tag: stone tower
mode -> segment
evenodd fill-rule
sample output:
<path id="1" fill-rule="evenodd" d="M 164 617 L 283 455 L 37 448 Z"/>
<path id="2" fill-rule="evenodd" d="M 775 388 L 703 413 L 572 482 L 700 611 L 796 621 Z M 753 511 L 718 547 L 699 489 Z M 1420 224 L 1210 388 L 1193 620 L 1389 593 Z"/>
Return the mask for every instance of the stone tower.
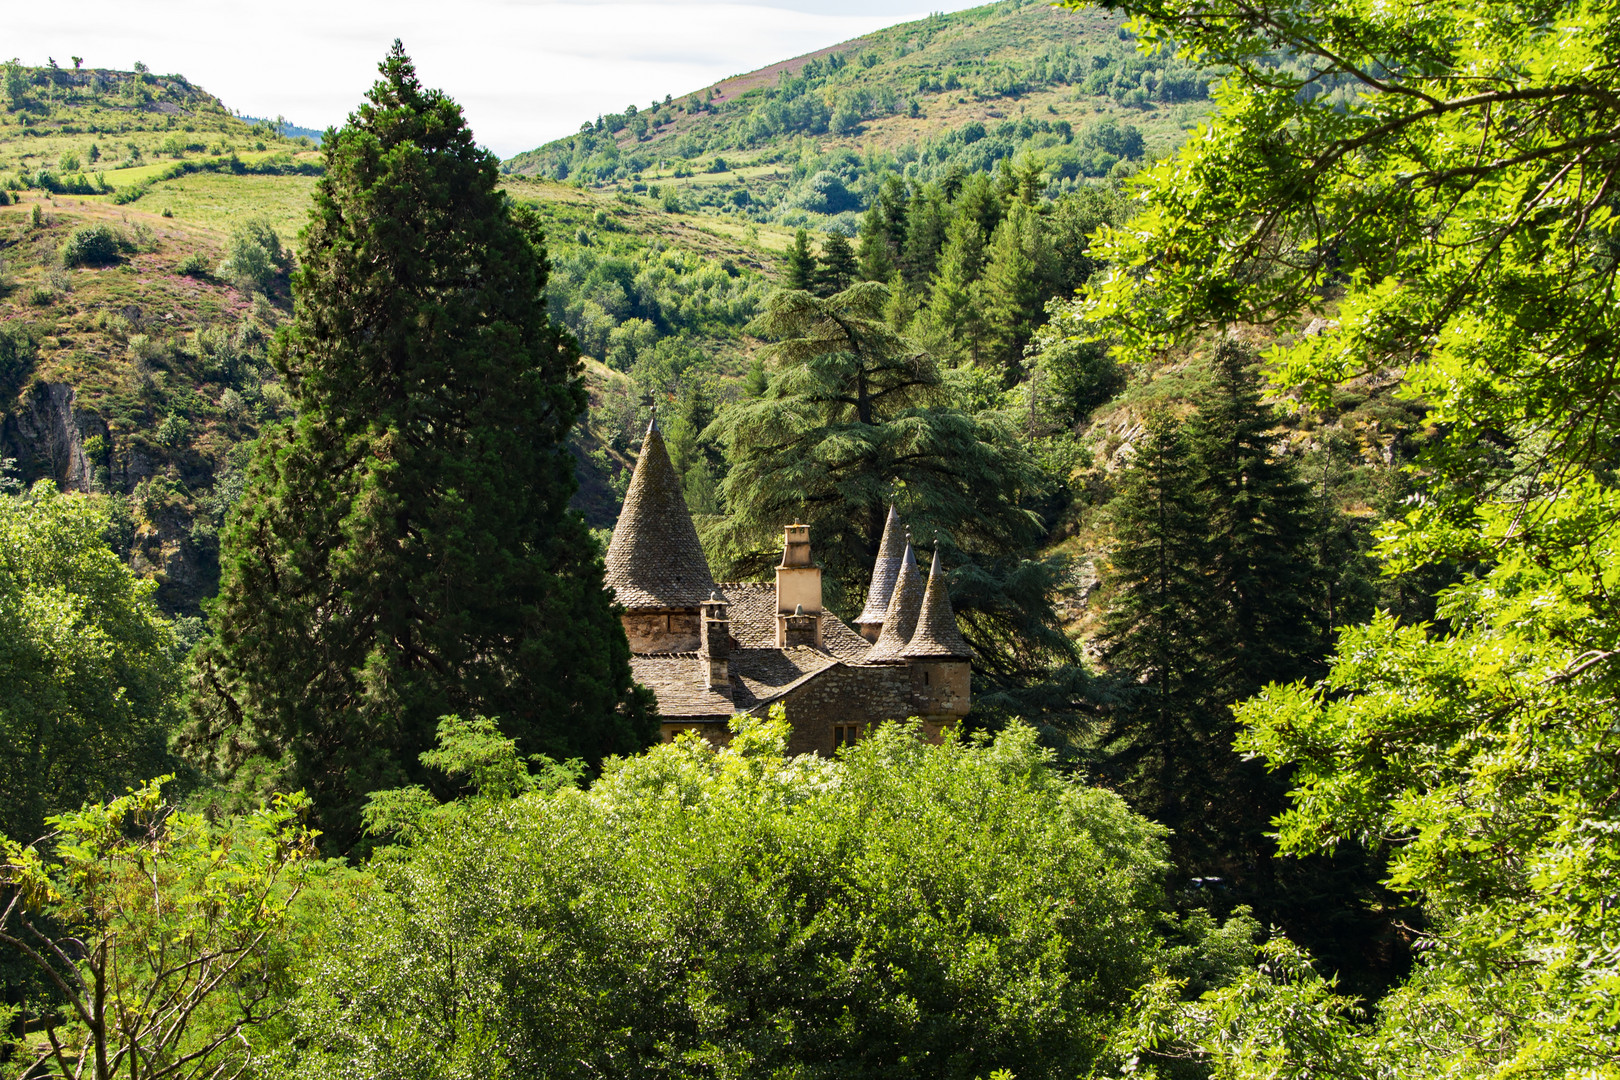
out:
<path id="1" fill-rule="evenodd" d="M 632 653 L 697 652 L 703 639 L 700 609 L 717 590 L 655 416 L 649 426 L 606 557 L 606 582 L 626 610 L 622 620 Z"/>
<path id="2" fill-rule="evenodd" d="M 936 549 L 914 632 L 901 654 L 911 667 L 913 701 L 930 734 L 966 715 L 971 705 L 971 652 L 959 633 L 939 555 Z"/>
<path id="3" fill-rule="evenodd" d="M 901 569 L 907 540 L 896 506 L 891 502 L 864 609 L 853 625 L 866 640 L 875 643 L 879 638 L 887 610 Z"/>

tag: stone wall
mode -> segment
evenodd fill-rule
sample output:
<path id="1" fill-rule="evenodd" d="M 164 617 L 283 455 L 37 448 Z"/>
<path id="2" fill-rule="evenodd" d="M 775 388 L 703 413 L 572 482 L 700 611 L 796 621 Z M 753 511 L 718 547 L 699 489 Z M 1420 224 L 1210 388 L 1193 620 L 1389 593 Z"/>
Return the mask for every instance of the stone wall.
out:
<path id="1" fill-rule="evenodd" d="M 653 613 L 628 613 L 621 617 L 631 651 L 637 653 L 697 652 L 701 644 L 701 629 L 698 610 L 687 610 Z"/>
<path id="2" fill-rule="evenodd" d="M 911 674 L 905 666 L 840 666 L 826 670 L 789 693 L 785 698 L 786 716 L 794 728 L 788 752 L 832 754 L 835 749 L 835 728 L 861 724 L 864 729 L 886 720 L 903 720 L 915 714 L 911 699 Z"/>
<path id="3" fill-rule="evenodd" d="M 916 715 L 940 723 L 948 723 L 967 715 L 971 704 L 971 666 L 969 662 L 958 660 L 912 660 L 910 667 L 911 679 L 912 707 Z"/>

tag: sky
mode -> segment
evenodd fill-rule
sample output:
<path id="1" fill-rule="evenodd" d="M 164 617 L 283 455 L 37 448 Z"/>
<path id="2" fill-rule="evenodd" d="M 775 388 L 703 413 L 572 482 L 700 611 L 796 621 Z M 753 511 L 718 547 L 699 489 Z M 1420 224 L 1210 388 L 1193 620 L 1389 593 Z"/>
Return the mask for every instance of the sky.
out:
<path id="1" fill-rule="evenodd" d="M 128 70 L 138 60 L 158 74 L 180 73 L 239 112 L 319 129 L 344 120 L 376 77 L 376 66 L 395 37 L 402 39 L 426 85 L 443 89 L 463 105 L 477 139 L 504 158 L 577 130 L 581 122 L 634 103 L 640 106 L 900 22 L 974 6 L 984 0 L 604 0 L 276 0 L 74 0 L 68 16 L 48 2 L 8 4 L 0 30 L 0 52 L 31 65 L 82 57 L 86 66 Z"/>

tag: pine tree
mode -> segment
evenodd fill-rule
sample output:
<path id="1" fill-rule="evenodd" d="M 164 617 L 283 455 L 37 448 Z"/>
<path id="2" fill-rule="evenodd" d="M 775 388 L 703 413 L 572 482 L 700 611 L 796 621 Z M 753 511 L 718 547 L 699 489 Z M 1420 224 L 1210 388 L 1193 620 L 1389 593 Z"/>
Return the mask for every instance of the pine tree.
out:
<path id="1" fill-rule="evenodd" d="M 1103 629 L 1104 657 L 1125 688 L 1125 699 L 1114 712 L 1103 740 L 1109 769 L 1140 811 L 1177 829 L 1174 841 L 1185 865 L 1194 852 L 1206 859 L 1214 838 L 1199 833 L 1198 823 L 1219 793 L 1210 757 L 1221 752 L 1222 710 L 1206 665 L 1212 634 L 1205 507 L 1199 495 L 1197 470 L 1180 423 L 1165 412 L 1151 414 L 1109 509 L 1116 545 L 1109 557 L 1113 593 Z"/>
<path id="2" fill-rule="evenodd" d="M 1043 222 L 1034 208 L 1023 201 L 1014 201 L 991 239 L 978 293 L 987 329 L 987 360 L 1000 365 L 1011 381 L 1022 374 L 1024 349 L 1044 320 L 1044 306 L 1048 296 L 1043 284 L 1053 276 L 1053 257 Z"/>
<path id="3" fill-rule="evenodd" d="M 937 188 L 930 186 L 913 198 L 907 211 L 905 242 L 902 252 L 902 263 L 907 282 L 916 288 L 927 288 L 937 269 L 941 253 L 946 243 L 952 216 L 950 208 Z"/>
<path id="4" fill-rule="evenodd" d="M 883 317 L 889 290 L 880 283 L 860 283 L 826 300 L 787 290 L 772 295 L 756 327 L 771 340 L 776 370 L 765 398 L 735 403 L 717 417 L 710 436 L 725 446 L 729 468 L 723 487 L 728 516 L 714 536 L 740 573 L 759 569 L 778 552 L 781 522 L 808 522 L 830 582 L 865 587 L 890 502 L 903 488 L 909 520 L 918 539 L 939 535 L 974 551 L 1003 553 L 1024 550 L 1040 537 L 1039 521 L 1020 504 L 1024 493 L 1041 482 L 1032 460 L 1011 432 L 946 406 L 937 366 L 889 326 Z"/>
<path id="5" fill-rule="evenodd" d="M 1182 875 L 1223 877 L 1225 903 L 1245 903 L 1343 964 L 1365 964 L 1353 928 L 1365 922 L 1361 904 L 1377 895 L 1377 867 L 1347 845 L 1341 859 L 1281 864 L 1267 833 L 1284 804 L 1288 780 L 1232 749 L 1238 730 L 1230 708 L 1273 682 L 1286 683 L 1315 674 L 1328 646 L 1318 608 L 1321 510 L 1273 434 L 1278 420 L 1261 398 L 1253 354 L 1227 339 L 1218 345 L 1210 365 L 1211 383 L 1197 398 L 1197 410 L 1180 430 L 1162 417 L 1154 419 L 1113 505 L 1115 600 L 1105 623 L 1106 652 L 1122 694 L 1105 735 L 1106 770 L 1136 806 L 1173 829 L 1172 851 Z"/>
<path id="6" fill-rule="evenodd" d="M 860 240 L 858 252 L 859 275 L 862 280 L 887 282 L 896 271 L 894 254 L 884 233 L 880 207 L 874 203 L 863 216 L 860 231 Z"/>
<path id="7" fill-rule="evenodd" d="M 801 227 L 795 234 L 793 245 L 788 250 L 784 258 L 784 284 L 786 288 L 810 291 L 814 287 L 817 268 L 815 256 L 810 250 L 808 232 Z"/>
<path id="8" fill-rule="evenodd" d="M 1218 632 L 1234 646 L 1223 655 L 1216 675 L 1229 702 L 1246 698 L 1272 682 L 1289 683 L 1314 671 L 1324 655 L 1324 640 L 1312 603 L 1316 594 L 1317 507 L 1293 460 L 1281 454 L 1273 434 L 1277 419 L 1261 398 L 1255 355 L 1229 338 L 1218 343 L 1211 365 L 1213 384 L 1202 396 L 1189 432 L 1208 515 L 1211 585 L 1220 599 L 1223 623 Z"/>
<path id="9" fill-rule="evenodd" d="M 947 238 L 927 306 L 920 317 L 924 339 L 933 355 L 945 360 L 979 362 L 985 336 L 985 325 L 973 290 L 984 265 L 984 238 L 975 215 L 963 213 L 952 219 L 947 232 Z"/>
<path id="10" fill-rule="evenodd" d="M 827 298 L 845 290 L 860 279 L 858 262 L 854 250 L 847 237 L 842 232 L 834 230 L 822 244 L 813 289 L 817 296 Z"/>
<path id="11" fill-rule="evenodd" d="M 640 748 L 657 736 L 645 697 L 631 684 L 626 641 L 603 582 L 600 556 L 580 517 L 566 507 L 576 485 L 565 438 L 585 406 L 576 350 L 545 314 L 547 262 L 537 227 L 498 190 L 497 158 L 476 145 L 457 105 L 438 91 L 425 91 L 397 41 L 365 103 L 324 145 L 325 172 L 318 185 L 295 280 L 296 320 L 277 342 L 274 359 L 296 398 L 297 420 L 260 438 L 238 508 L 225 531 L 214 637 L 201 655 L 197 716 L 288 754 L 291 782 L 310 791 L 330 846 L 345 851 L 358 839 L 360 808 L 368 791 L 430 781 L 419 762 L 444 714 L 494 716 L 526 752 L 592 759 Z"/>

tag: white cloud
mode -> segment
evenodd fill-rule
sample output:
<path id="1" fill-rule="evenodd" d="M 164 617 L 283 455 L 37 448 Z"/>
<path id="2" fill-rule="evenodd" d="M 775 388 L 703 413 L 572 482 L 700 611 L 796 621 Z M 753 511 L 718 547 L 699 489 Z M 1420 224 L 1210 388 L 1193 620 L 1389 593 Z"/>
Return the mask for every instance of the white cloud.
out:
<path id="1" fill-rule="evenodd" d="M 44 4 L 18 5 L 6 13 L 4 50 L 32 64 L 82 55 L 87 66 L 128 69 L 138 59 L 160 73 L 179 72 L 244 114 L 277 116 L 314 128 L 342 122 L 375 78 L 376 65 L 395 36 L 403 40 L 427 85 L 441 88 L 463 104 L 478 139 L 505 157 L 570 132 L 595 115 L 702 87 L 718 79 L 799 55 L 935 10 L 960 10 L 973 0 L 934 0 L 919 11 L 915 0 L 703 0 L 575 0 L 465 0 L 453 6 L 427 0 L 285 0 L 276 4 L 199 0 L 75 0 L 71 20 Z"/>

